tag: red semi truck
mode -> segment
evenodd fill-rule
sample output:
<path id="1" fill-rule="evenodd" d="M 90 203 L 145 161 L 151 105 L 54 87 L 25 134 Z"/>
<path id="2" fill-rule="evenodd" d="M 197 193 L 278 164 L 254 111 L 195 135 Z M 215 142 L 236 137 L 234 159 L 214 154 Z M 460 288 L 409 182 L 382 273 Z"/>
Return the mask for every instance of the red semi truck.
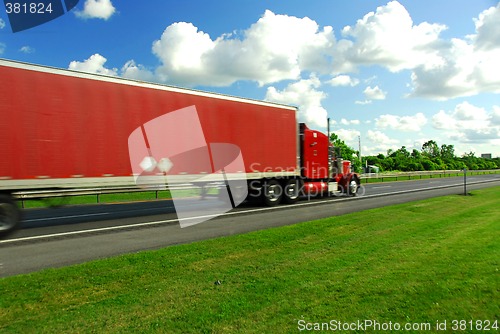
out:
<path id="1" fill-rule="evenodd" d="M 174 151 L 188 138 L 202 138 L 207 143 L 227 143 L 239 149 L 240 163 L 225 171 L 244 181 L 249 198 L 259 198 L 269 205 L 276 205 L 281 202 L 294 203 L 303 194 L 326 194 L 341 191 L 355 196 L 360 183 L 359 176 L 350 170 L 350 163 L 337 156 L 326 135 L 297 122 L 297 108 L 278 104 L 120 78 L 54 68 L 0 59 L 0 77 L 2 84 L 0 91 L 0 156 L 0 234 L 6 234 L 18 226 L 21 216 L 14 199 L 15 192 L 42 189 L 68 189 L 117 186 L 136 186 L 141 168 L 148 170 L 147 152 L 141 160 L 140 149 L 132 151 L 131 134 L 143 133 L 148 145 L 145 125 L 170 113 L 196 115 L 197 125 L 193 126 L 180 118 L 164 119 L 164 124 L 168 125 L 160 139 L 149 138 L 156 146 L 171 145 Z M 203 175 L 216 171 L 214 158 L 206 171 L 195 161 L 192 167 L 180 164 L 161 170 L 149 171 L 149 175 L 169 174 L 179 178 L 179 182 L 188 182 L 193 174 Z M 201 136 L 195 132 L 199 126 L 202 130 Z"/>

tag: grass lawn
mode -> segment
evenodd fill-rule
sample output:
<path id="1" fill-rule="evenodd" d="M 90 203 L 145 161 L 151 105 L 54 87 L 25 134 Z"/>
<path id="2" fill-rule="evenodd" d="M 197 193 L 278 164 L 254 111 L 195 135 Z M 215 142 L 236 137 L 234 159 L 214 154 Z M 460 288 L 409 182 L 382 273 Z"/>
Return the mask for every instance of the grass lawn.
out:
<path id="1" fill-rule="evenodd" d="M 0 333 L 114 332 L 209 333 L 293 333 L 317 326 L 352 322 L 370 320 L 383 324 L 430 324 L 433 332 L 437 322 L 447 321 L 447 332 L 475 332 L 476 320 L 480 320 L 494 332 L 495 320 L 500 320 L 500 187 L 472 192 L 472 196 L 450 196 L 376 209 L 278 228 L 101 260 L 64 268 L 0 279 Z M 465 331 L 453 330 L 452 325 L 460 326 L 459 320 L 465 321 Z"/>

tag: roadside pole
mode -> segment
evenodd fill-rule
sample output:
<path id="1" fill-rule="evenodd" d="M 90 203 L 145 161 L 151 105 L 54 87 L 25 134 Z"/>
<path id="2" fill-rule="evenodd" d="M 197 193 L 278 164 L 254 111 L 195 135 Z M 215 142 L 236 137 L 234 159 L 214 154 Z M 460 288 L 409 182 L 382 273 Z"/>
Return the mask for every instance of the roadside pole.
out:
<path id="1" fill-rule="evenodd" d="M 464 196 L 467 196 L 467 182 L 466 178 L 467 168 L 465 168 L 463 169 L 464 175 Z"/>

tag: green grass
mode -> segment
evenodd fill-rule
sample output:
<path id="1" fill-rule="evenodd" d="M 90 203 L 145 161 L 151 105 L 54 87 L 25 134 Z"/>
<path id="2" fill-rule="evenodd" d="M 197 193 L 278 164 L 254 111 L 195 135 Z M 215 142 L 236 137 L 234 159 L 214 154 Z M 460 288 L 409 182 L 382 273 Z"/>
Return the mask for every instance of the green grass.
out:
<path id="1" fill-rule="evenodd" d="M 6 333 L 108 332 L 217 333 L 298 333 L 298 321 L 315 322 L 370 320 L 403 324 L 409 322 L 430 323 L 434 328 L 437 321 L 447 321 L 451 333 L 451 320 L 500 320 L 500 240 L 500 187 L 472 192 L 472 196 L 449 196 L 366 211 L 278 228 L 122 256 L 59 269 L 51 269 L 31 274 L 0 279 L 0 331 Z"/>

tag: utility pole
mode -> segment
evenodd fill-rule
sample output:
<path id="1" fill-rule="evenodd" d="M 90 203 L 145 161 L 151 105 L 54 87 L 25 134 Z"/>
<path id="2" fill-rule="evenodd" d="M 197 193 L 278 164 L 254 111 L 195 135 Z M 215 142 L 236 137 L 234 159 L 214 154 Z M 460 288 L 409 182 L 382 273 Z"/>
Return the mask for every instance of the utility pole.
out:
<path id="1" fill-rule="evenodd" d="M 464 196 L 467 196 L 467 168 L 465 168 L 463 169 L 464 175 Z"/>
<path id="2" fill-rule="evenodd" d="M 359 135 L 358 137 L 359 153 L 358 153 L 359 155 L 360 165 L 363 170 L 362 158 L 361 153 L 361 140 Z"/>
<path id="3" fill-rule="evenodd" d="M 331 118 L 327 117 L 327 134 L 329 143 L 331 141 L 330 138 L 330 119 Z"/>

